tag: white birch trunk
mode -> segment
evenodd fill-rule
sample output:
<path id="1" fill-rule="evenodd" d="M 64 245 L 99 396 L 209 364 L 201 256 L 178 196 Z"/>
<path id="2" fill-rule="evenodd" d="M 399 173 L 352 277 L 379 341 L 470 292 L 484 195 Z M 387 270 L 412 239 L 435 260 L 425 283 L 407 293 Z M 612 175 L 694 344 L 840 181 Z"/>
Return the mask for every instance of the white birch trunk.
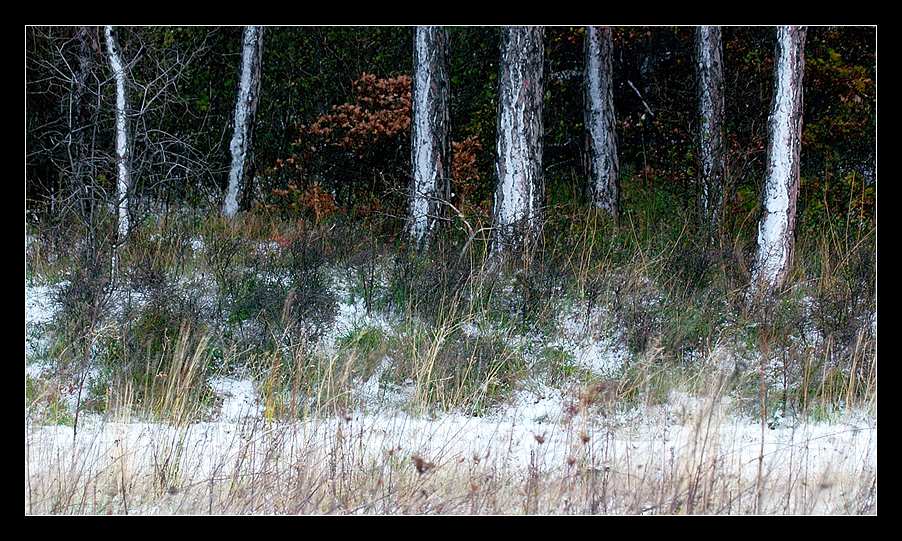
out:
<path id="1" fill-rule="evenodd" d="M 589 196 L 593 205 L 616 216 L 618 211 L 619 187 L 618 177 L 619 169 L 616 140 L 616 122 L 613 101 L 612 66 L 612 36 L 610 27 L 588 27 L 585 51 L 585 121 L 587 136 L 586 150 Z"/>
<path id="2" fill-rule="evenodd" d="M 502 30 L 496 165 L 497 181 L 494 208 L 493 252 L 497 252 L 504 246 L 520 245 L 535 238 L 540 231 L 544 193 L 542 164 L 543 108 L 543 29 L 539 27 L 507 27 Z"/>
<path id="3" fill-rule="evenodd" d="M 788 274 L 793 255 L 796 206 L 799 188 L 799 171 L 803 108 L 803 86 L 805 27 L 778 27 L 775 60 L 775 89 L 769 121 L 769 137 L 763 198 L 764 212 L 759 224 L 757 252 L 752 277 L 751 290 L 752 294 L 769 293 L 782 286 Z"/>
<path id="4" fill-rule="evenodd" d="M 230 145 L 232 158 L 227 189 L 222 210 L 223 216 L 232 217 L 238 212 L 240 203 L 239 199 L 244 192 L 249 181 L 247 177 L 250 162 L 249 158 L 252 142 L 253 125 L 259 96 L 262 50 L 262 27 L 248 26 L 244 28 L 243 39 L 241 71 L 238 95 L 235 108 L 233 136 Z"/>
<path id="5" fill-rule="evenodd" d="M 129 140 L 127 116 L 127 103 L 125 71 L 121 56 L 118 42 L 111 26 L 105 26 L 105 34 L 109 60 L 116 84 L 116 128 L 117 132 L 116 145 L 118 179 L 117 184 L 118 232 L 120 239 L 125 238 L 129 229 L 129 192 L 130 182 L 129 159 Z"/>
<path id="6" fill-rule="evenodd" d="M 721 31 L 719 27 L 702 26 L 697 28 L 695 41 L 696 55 L 696 74 L 698 93 L 699 135 L 699 210 L 702 223 L 713 233 L 717 228 L 721 211 L 725 177 L 723 124 L 724 110 L 722 51 Z"/>
<path id="7" fill-rule="evenodd" d="M 428 241 L 440 220 L 445 215 L 443 202 L 450 199 L 449 82 L 448 32 L 438 27 L 417 27 L 414 46 L 414 66 L 412 126 L 412 180 L 410 196 L 410 233 L 417 245 Z"/>

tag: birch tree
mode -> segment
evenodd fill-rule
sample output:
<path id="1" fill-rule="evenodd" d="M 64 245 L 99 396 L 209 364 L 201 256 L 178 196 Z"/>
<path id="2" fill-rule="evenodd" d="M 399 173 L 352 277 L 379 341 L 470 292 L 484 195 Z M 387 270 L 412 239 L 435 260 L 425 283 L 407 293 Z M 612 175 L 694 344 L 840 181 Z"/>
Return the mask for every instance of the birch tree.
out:
<path id="1" fill-rule="evenodd" d="M 232 158 L 227 190 L 222 210 L 223 216 L 230 217 L 235 215 L 239 208 L 239 197 L 243 197 L 249 183 L 248 174 L 254 122 L 259 96 L 261 73 L 262 45 L 262 27 L 248 26 L 244 28 L 240 79 L 234 117 L 234 130 L 230 145 L 230 149 Z"/>
<path id="2" fill-rule="evenodd" d="M 449 43 L 447 31 L 438 27 L 417 27 L 415 36 L 414 51 L 413 111 L 411 128 L 412 144 L 412 181 L 410 191 L 410 233 L 415 242 L 421 244 L 427 241 L 434 231 L 438 222 L 445 213 L 442 202 L 450 199 L 450 165 L 451 161 L 449 134 Z"/>
<path id="3" fill-rule="evenodd" d="M 534 239 L 540 231 L 544 190 L 542 159 L 543 116 L 543 27 L 507 27 L 502 30 L 498 106 L 496 167 L 497 181 L 493 213 L 493 252 L 497 253 L 501 247 L 519 245 Z"/>
<path id="4" fill-rule="evenodd" d="M 753 270 L 751 288 L 752 294 L 769 293 L 784 284 L 793 256 L 797 200 L 799 189 L 799 172 L 803 109 L 803 87 L 805 27 L 784 27 L 778 27 L 775 52 L 775 85 L 768 127 L 769 133 L 765 180 L 763 192 L 763 212 L 758 229 L 756 258 Z"/>
<path id="5" fill-rule="evenodd" d="M 618 211 L 619 189 L 618 175 L 619 171 L 616 138 L 616 123 L 613 102 L 612 65 L 612 34 L 610 27 L 588 27 L 585 45 L 585 111 L 587 172 L 589 176 L 588 193 L 593 205 L 616 216 Z"/>
<path id="6" fill-rule="evenodd" d="M 125 70 L 118 41 L 112 26 L 105 26 L 105 35 L 109 61 L 114 76 L 116 87 L 116 134 L 117 190 L 118 226 L 119 237 L 123 238 L 127 235 L 129 228 L 129 194 L 131 182 L 130 178 L 129 161 L 130 155 L 127 110 L 127 102 Z"/>
<path id="7" fill-rule="evenodd" d="M 713 234 L 718 226 L 725 186 L 724 141 L 723 125 L 724 107 L 721 31 L 719 27 L 701 26 L 696 28 L 695 43 L 699 125 L 698 137 L 699 167 L 699 212 L 702 224 Z"/>

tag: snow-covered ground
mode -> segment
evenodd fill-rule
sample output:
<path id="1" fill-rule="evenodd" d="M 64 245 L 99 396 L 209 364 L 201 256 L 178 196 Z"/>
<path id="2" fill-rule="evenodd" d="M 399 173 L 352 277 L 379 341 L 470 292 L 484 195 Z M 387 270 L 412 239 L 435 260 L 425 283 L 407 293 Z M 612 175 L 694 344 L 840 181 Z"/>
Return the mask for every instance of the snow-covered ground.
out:
<path id="1" fill-rule="evenodd" d="M 354 296 L 351 292 L 351 287 L 346 276 L 340 272 L 332 272 L 332 288 L 338 303 L 334 321 L 330 329 L 325 333 L 320 342 L 321 350 L 328 355 L 334 354 L 337 349 L 337 340 L 355 329 L 366 326 L 376 328 L 388 334 L 392 334 L 396 332 L 398 322 L 391 319 L 388 315 L 374 312 L 367 310 L 365 299 L 359 296 Z"/>
<path id="2" fill-rule="evenodd" d="M 626 345 L 613 334 L 609 316 L 603 308 L 597 306 L 588 311 L 582 302 L 567 312 L 561 313 L 558 318 L 558 325 L 561 335 L 547 344 L 559 348 L 573 355 L 576 363 L 598 375 L 611 376 L 618 373 L 624 366 L 628 357 Z"/>
<path id="3" fill-rule="evenodd" d="M 58 305 L 56 301 L 56 294 L 65 284 L 50 285 L 42 284 L 25 285 L 25 333 L 26 373 L 31 377 L 38 377 L 44 368 L 38 363 L 32 361 L 46 350 L 49 340 L 45 330 L 58 309 Z"/>
<path id="4" fill-rule="evenodd" d="M 876 471 L 876 421 L 872 416 L 851 414 L 829 423 L 802 423 L 790 418 L 763 430 L 760 423 L 731 414 L 726 402 L 676 393 L 662 406 L 639 407 L 629 412 L 574 411 L 574 390 L 553 387 L 538 378 L 524 382 L 509 401 L 480 418 L 455 412 L 415 417 L 403 409 L 413 399 L 416 385 L 411 379 L 399 385 L 382 380 L 394 361 L 385 355 L 367 379 L 355 382 L 353 393 L 359 409 L 339 417 L 314 416 L 302 422 L 281 423 L 265 420 L 257 383 L 248 377 L 220 376 L 207 382 L 219 399 L 214 421 L 175 426 L 83 414 L 76 437 L 71 426 L 35 426 L 26 416 L 26 511 L 50 512 L 37 494 L 76 471 L 83 484 L 118 475 L 134 480 L 160 477 L 161 463 L 179 471 L 173 491 L 232 476 L 279 475 L 294 468 L 309 468 L 311 475 L 322 474 L 338 453 L 359 468 L 378 468 L 389 462 L 407 464 L 415 458 L 427 461 L 430 475 L 462 475 L 466 468 L 499 471 L 519 480 L 538 470 L 565 480 L 574 467 L 620 475 L 621 481 L 647 487 L 675 483 L 672 490 L 683 490 L 684 479 L 720 475 L 742 494 L 763 481 L 772 492 L 764 509 L 781 509 L 778 497 L 797 498 L 786 510 L 812 512 L 848 512 Z M 540 347 L 553 347 L 569 354 L 577 366 L 604 377 L 617 375 L 629 358 L 621 339 L 610 333 L 611 325 L 603 309 L 577 305 L 558 316 L 555 333 L 506 338 L 524 351 L 528 362 L 537 362 Z M 339 339 L 360 326 L 375 327 L 388 334 L 396 333 L 399 325 L 390 315 L 367 312 L 363 299 L 351 297 L 349 284 L 338 277 L 334 288 L 339 305 L 334 322 L 319 344 L 325 355 L 336 354 Z M 55 286 L 26 284 L 26 373 L 36 379 L 42 372 L 28 359 L 46 339 L 40 331 L 53 319 Z M 461 329 L 471 337 L 499 333 L 488 321 L 466 320 Z M 174 512 L 152 498 L 132 512 Z M 649 494 L 643 508 L 664 512 Z M 811 487 L 818 487 L 814 499 L 808 502 Z M 624 512 L 624 508 L 614 502 L 612 512 Z M 729 350 L 717 349 L 717 356 L 729 356 Z"/>
<path id="5" fill-rule="evenodd" d="M 31 324 L 40 324 L 50 322 L 56 310 L 54 296 L 59 288 L 66 284 L 59 284 L 57 285 L 26 285 L 25 290 L 25 313 L 26 325 Z"/>
<path id="6" fill-rule="evenodd" d="M 180 487 L 201 484 L 218 475 L 228 477 L 239 470 L 245 475 L 280 474 L 272 468 L 309 468 L 315 473 L 335 459 L 335 452 L 364 471 L 379 467 L 393 454 L 405 462 L 417 457 L 430 462 L 436 474 L 456 475 L 474 464 L 492 471 L 504 471 L 513 478 L 538 469 L 550 475 L 564 475 L 578 461 L 582 468 L 635 476 L 637 485 L 660 483 L 671 478 L 716 470 L 739 489 L 755 487 L 760 465 L 768 487 L 786 487 L 795 484 L 820 486 L 818 500 L 811 503 L 810 512 L 838 512 L 862 479 L 868 480 L 876 471 L 876 427 L 872 418 L 851 416 L 836 424 L 791 424 L 763 432 L 758 422 L 707 412 L 704 399 L 695 402 L 699 409 L 677 412 L 675 408 L 614 417 L 580 416 L 567 420 L 555 406 L 537 416 L 532 405 L 517 403 L 488 417 L 447 414 L 435 417 L 415 417 L 399 412 L 355 415 L 339 418 L 317 418 L 292 424 L 266 423 L 258 418 L 232 415 L 247 410 L 243 385 L 231 385 L 234 400 L 226 407 L 223 421 L 178 427 L 137 422 L 104 422 L 96 416 L 86 421 L 73 441 L 72 427 L 29 426 L 26 431 L 26 470 L 36 486 L 59 472 L 59 468 L 77 463 L 80 475 L 87 479 L 124 471 L 132 478 L 153 477 L 161 462 L 176 461 Z"/>
<path id="7" fill-rule="evenodd" d="M 247 417 L 254 418 L 260 417 L 264 411 L 253 381 L 249 379 L 240 379 L 220 376 L 211 379 L 209 383 L 215 394 L 223 400 L 219 413 L 219 418 L 225 422 L 238 422 Z"/>

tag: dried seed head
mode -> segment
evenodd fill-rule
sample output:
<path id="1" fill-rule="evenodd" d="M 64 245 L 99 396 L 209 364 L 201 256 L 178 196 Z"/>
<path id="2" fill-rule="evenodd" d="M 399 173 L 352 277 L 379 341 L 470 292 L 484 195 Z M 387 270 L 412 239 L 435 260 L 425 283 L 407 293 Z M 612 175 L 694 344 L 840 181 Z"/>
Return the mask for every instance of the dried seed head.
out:
<path id="1" fill-rule="evenodd" d="M 435 463 L 428 462 L 418 455 L 414 454 L 411 458 L 419 474 L 425 473 L 435 467 Z"/>
<path id="2" fill-rule="evenodd" d="M 568 420 L 571 419 L 579 413 L 579 409 L 576 403 L 571 403 L 566 406 L 565 411 L 566 416 Z"/>
<path id="3" fill-rule="evenodd" d="M 543 444 L 545 440 L 545 438 L 544 434 L 540 435 L 536 434 L 534 434 L 534 437 L 536 441 L 540 444 Z"/>

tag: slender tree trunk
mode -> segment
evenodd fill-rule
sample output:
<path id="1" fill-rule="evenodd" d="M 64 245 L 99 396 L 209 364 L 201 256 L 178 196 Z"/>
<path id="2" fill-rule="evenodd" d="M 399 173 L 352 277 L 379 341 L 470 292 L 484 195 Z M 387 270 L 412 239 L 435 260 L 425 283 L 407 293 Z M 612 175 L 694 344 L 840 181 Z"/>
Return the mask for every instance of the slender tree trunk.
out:
<path id="1" fill-rule="evenodd" d="M 769 135 L 765 183 L 763 193 L 763 214 L 759 223 L 757 253 L 752 277 L 751 290 L 754 294 L 769 293 L 782 286 L 788 274 L 793 255 L 797 200 L 799 188 L 799 171 L 803 108 L 803 87 L 805 27 L 779 27 L 777 31 L 775 62 L 775 89 L 769 121 Z"/>
<path id="2" fill-rule="evenodd" d="M 244 199 L 250 181 L 248 177 L 254 122 L 258 102 L 261 74 L 262 44 L 263 27 L 247 26 L 244 30 L 240 81 L 234 116 L 234 131 L 230 146 L 232 158 L 227 190 L 222 210 L 224 216 L 233 217 L 239 209 L 239 198 Z"/>
<path id="3" fill-rule="evenodd" d="M 613 101 L 612 66 L 612 35 L 610 27 L 588 27 L 585 50 L 585 98 L 586 152 L 587 172 L 589 176 L 588 195 L 593 205 L 608 212 L 616 217 L 618 212 L 619 192 L 619 167 L 616 138 L 616 122 Z"/>
<path id="4" fill-rule="evenodd" d="M 709 232 L 709 238 L 716 232 L 719 225 L 725 187 L 724 138 L 723 128 L 724 108 L 721 31 L 719 27 L 701 26 L 696 29 L 695 43 L 696 53 L 696 76 L 698 95 L 699 130 L 698 134 L 699 168 L 699 211 L 701 222 Z"/>
<path id="5" fill-rule="evenodd" d="M 494 206 L 493 253 L 505 247 L 521 246 L 535 239 L 541 230 L 544 193 L 542 161 L 543 116 L 543 27 L 507 27 L 502 30 L 497 131 L 497 153 L 496 162 L 497 184 Z"/>
<path id="6" fill-rule="evenodd" d="M 120 48 L 112 26 L 105 26 L 105 34 L 109 60 L 116 84 L 116 125 L 117 131 L 116 146 L 118 177 L 117 193 L 118 209 L 118 231 L 120 239 L 125 238 L 129 229 L 129 203 L 131 182 L 130 178 L 129 163 L 130 154 L 129 147 L 129 137 L 127 115 L 127 103 L 125 71 L 120 52 Z"/>
<path id="7" fill-rule="evenodd" d="M 410 234 L 418 244 L 428 242 L 441 218 L 446 215 L 444 202 L 450 199 L 449 86 L 449 39 L 445 29 L 438 27 L 417 27 L 414 46 L 413 112 L 411 129 L 412 135 L 412 181 L 410 191 Z"/>

